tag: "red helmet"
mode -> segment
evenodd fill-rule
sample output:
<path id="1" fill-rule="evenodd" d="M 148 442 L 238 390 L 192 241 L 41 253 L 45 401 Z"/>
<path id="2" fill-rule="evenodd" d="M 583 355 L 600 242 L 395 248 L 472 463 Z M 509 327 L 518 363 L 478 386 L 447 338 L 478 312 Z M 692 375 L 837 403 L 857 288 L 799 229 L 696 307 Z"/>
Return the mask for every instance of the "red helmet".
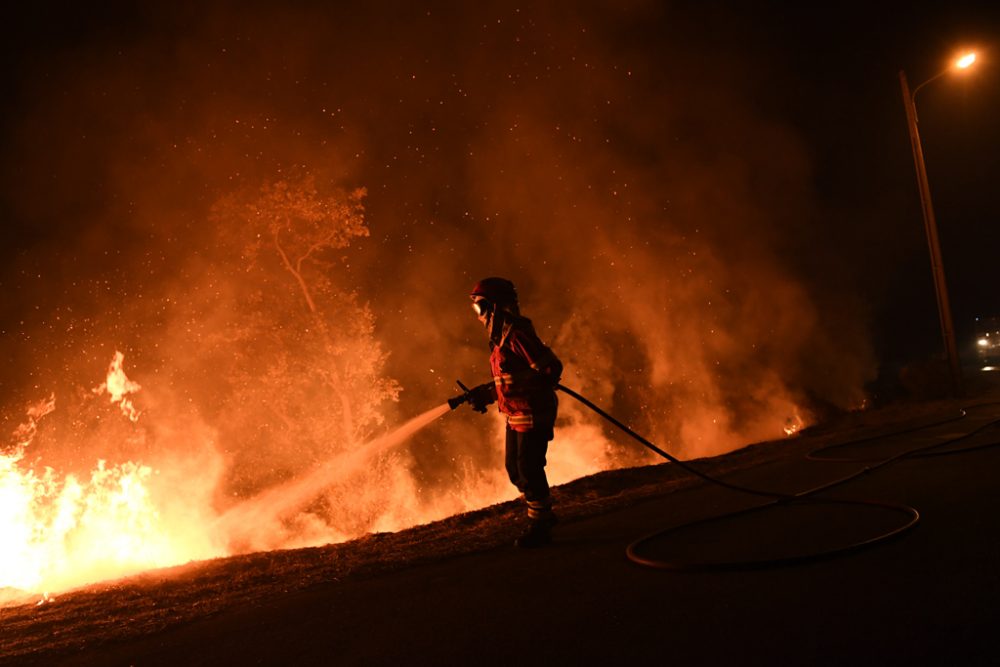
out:
<path id="1" fill-rule="evenodd" d="M 471 298 L 481 297 L 499 305 L 512 305 L 517 304 L 518 299 L 515 287 L 513 283 L 507 279 L 496 277 L 489 277 L 478 282 L 473 288 L 470 294 Z"/>

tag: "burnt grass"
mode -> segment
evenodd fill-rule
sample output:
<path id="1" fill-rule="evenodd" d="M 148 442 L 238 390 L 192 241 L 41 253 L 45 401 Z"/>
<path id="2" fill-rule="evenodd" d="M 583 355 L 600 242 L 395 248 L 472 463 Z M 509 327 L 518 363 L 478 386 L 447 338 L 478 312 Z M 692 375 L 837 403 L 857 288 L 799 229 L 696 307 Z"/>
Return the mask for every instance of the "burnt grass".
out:
<path id="1" fill-rule="evenodd" d="M 157 633 L 167 628 L 319 585 L 374 576 L 418 564 L 511 547 L 513 539 L 522 528 L 522 506 L 515 500 L 393 533 L 371 534 L 351 541 L 318 547 L 245 554 L 144 572 L 121 580 L 99 583 L 57 595 L 55 601 L 38 605 L 37 595 L 22 603 L 0 608 L 0 664 L 50 663 L 61 656 L 106 644 Z M 787 439 L 754 444 L 721 456 L 689 462 L 705 473 L 718 476 L 826 446 L 938 420 L 957 413 L 956 403 L 943 401 L 846 414 Z M 597 473 L 552 489 L 562 522 L 572 522 L 705 483 L 678 466 L 666 463 Z"/>

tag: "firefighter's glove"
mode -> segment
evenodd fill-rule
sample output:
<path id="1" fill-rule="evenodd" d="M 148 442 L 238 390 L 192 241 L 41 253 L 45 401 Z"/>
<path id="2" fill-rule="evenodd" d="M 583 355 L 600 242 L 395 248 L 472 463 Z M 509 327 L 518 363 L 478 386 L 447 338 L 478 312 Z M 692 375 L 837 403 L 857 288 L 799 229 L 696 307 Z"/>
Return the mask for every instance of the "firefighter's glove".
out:
<path id="1" fill-rule="evenodd" d="M 469 392 L 469 402 L 473 410 L 485 414 L 488 406 L 496 401 L 496 388 L 494 382 L 489 382 L 472 388 Z"/>

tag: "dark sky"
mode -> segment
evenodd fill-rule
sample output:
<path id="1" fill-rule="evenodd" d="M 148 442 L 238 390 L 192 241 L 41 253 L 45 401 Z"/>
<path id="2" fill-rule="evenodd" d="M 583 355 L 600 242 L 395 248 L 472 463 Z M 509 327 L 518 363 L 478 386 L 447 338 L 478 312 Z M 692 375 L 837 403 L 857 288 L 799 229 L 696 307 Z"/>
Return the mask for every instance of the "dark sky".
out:
<path id="1" fill-rule="evenodd" d="M 635 164 L 664 160 L 644 147 L 676 141 L 720 142 L 719 152 L 740 155 L 742 143 L 767 142 L 764 136 L 738 137 L 743 113 L 790 131 L 805 154 L 801 176 L 809 189 L 808 214 L 802 215 L 800 182 L 784 208 L 779 182 L 765 212 L 776 221 L 774 248 L 808 283 L 861 295 L 877 354 L 885 366 L 929 356 L 940 347 L 936 308 L 898 80 L 903 67 L 913 86 L 938 72 L 965 45 L 981 49 L 980 64 L 964 77 L 944 77 L 920 93 L 921 129 L 961 346 L 969 344 L 974 316 L 1000 313 L 994 273 L 1000 205 L 995 186 L 1000 166 L 1000 24 L 994 3 L 699 3 L 554 3 L 529 36 L 534 46 L 571 49 L 574 31 L 597 33 L 602 48 L 579 56 L 603 59 L 604 69 L 635 67 L 644 85 L 663 88 L 648 103 L 668 101 L 673 114 L 683 118 L 685 107 L 713 110 L 702 119 L 660 128 L 645 121 L 623 129 L 622 142 Z M 366 3 L 365 9 L 337 3 L 299 4 L 288 10 L 266 4 L 182 4 L 116 3 L 26 4 L 3 18 L 0 79 L 5 98 L 0 123 L 3 308 L 3 337 L 21 336 L 40 310 L 65 307 L 79 281 L 112 282 L 118 256 L 149 246 L 150 237 L 124 221 L 136 209 L 148 210 L 181 194 L 207 204 L 221 183 L 254 170 L 247 163 L 294 164 L 296 132 L 278 149 L 252 156 L 250 135 L 233 135 L 234 155 L 217 148 L 216 162 L 229 159 L 225 173 L 198 166 L 183 174 L 168 161 L 153 169 L 163 146 L 178 136 L 173 128 L 188 122 L 204 143 L 208 115 L 231 99 L 291 97 L 304 86 L 316 96 L 327 78 L 356 81 L 357 96 L 343 104 L 346 130 L 335 117 L 329 129 L 339 150 L 353 149 L 362 166 L 343 166 L 372 190 L 417 187 L 419 165 L 402 162 L 386 177 L 391 151 L 365 148 L 349 131 L 351 122 L 386 123 L 386 132 L 404 134 L 385 105 L 409 95 L 428 103 L 413 106 L 414 126 L 434 122 L 429 100 L 448 86 L 476 89 L 468 74 L 503 57 L 485 30 L 521 13 L 511 3 L 486 3 L 474 10 L 457 3 Z M 341 55 L 337 71 L 319 72 L 296 53 L 302 16 L 336 25 L 342 39 L 305 41 Z M 371 199 L 372 224 L 392 216 L 402 226 L 387 233 L 396 248 L 406 244 L 408 221 L 430 213 L 402 196 L 390 205 Z M 449 185 L 434 197 L 458 196 L 462 179 L 450 173 L 449 151 L 460 156 L 463 143 L 441 144 L 431 163 Z M 227 77 L 245 61 L 248 79 L 205 82 L 213 62 L 199 60 L 212 43 L 220 63 L 231 56 Z M 125 185 L 135 164 L 143 180 L 171 183 L 157 194 L 133 199 Z M 274 72 L 244 48 L 273 29 Z M 435 89 L 421 87 L 423 73 L 461 63 L 466 82 L 431 76 Z M 641 91 L 630 89 L 626 101 L 642 118 L 653 117 Z M 467 111 L 452 125 L 482 131 L 474 111 Z M 412 80 L 386 72 L 413 63 Z M 176 234 L 194 233 L 189 225 L 153 241 L 169 244 Z M 304 121 L 304 111 L 295 106 L 281 122 Z M 80 247 L 105 259 L 79 264 Z M 528 61 L 513 76 L 529 79 L 536 74 Z M 501 75 L 483 76 L 482 87 L 503 85 Z M 20 348 L 7 342 L 3 356 L 14 361 Z M 193 207 L 177 206 L 176 215 L 194 217 Z M 767 173 L 767 161 L 754 160 L 752 169 Z M 365 81 L 381 77 L 394 83 L 378 86 Z M 746 134 L 755 134 L 760 124 L 746 123 Z M 372 298 L 391 290 L 380 282 Z M 590 111 L 566 109 L 565 117 Z"/>
<path id="2" fill-rule="evenodd" d="M 848 240 L 844 253 L 865 258 L 858 268 L 873 282 L 882 353 L 907 361 L 940 343 L 922 327 L 936 323 L 936 308 L 897 73 L 905 70 L 912 89 L 943 69 L 952 55 L 970 46 L 979 50 L 980 70 L 941 78 L 919 92 L 918 105 L 920 128 L 960 345 L 969 346 L 975 317 L 997 312 L 1000 302 L 991 275 L 1000 234 L 994 184 L 1000 171 L 1000 131 L 995 120 L 1000 109 L 999 12 L 988 3 L 879 3 L 878 8 L 789 11 L 764 30 L 772 30 L 776 44 L 794 60 L 790 94 L 780 96 L 790 121 L 801 129 L 816 156 L 816 187 L 828 210 L 861 220 L 860 226 L 842 218 Z M 904 343 L 901 350 L 893 349 L 893 342 Z"/>

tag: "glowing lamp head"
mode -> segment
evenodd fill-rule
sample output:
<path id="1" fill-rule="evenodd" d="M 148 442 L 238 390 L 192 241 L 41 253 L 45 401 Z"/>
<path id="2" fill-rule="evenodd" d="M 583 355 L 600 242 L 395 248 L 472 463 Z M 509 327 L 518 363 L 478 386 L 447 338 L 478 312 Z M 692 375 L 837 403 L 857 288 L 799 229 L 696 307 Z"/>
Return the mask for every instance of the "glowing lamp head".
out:
<path id="1" fill-rule="evenodd" d="M 967 69 L 975 63 L 976 59 L 976 52 L 970 52 L 963 55 L 956 59 L 955 63 L 955 67 L 959 69 Z"/>

